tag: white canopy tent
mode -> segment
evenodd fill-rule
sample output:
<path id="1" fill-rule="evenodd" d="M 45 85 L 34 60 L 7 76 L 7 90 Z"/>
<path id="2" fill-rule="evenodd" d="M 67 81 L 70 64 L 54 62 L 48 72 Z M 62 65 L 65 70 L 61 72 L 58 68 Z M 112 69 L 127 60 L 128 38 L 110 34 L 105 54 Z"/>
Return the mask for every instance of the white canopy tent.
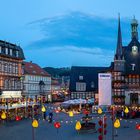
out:
<path id="1" fill-rule="evenodd" d="M 11 107 L 9 104 L 7 108 L 7 105 L 3 106 L 0 106 L 0 109 L 8 109 L 6 108 L 10 109 L 14 109 L 17 108 L 26 107 L 34 105 L 40 105 L 37 103 L 31 102 L 27 103 L 29 102 L 26 103 L 25 101 L 24 103 L 18 104 L 13 104 Z"/>
<path id="2" fill-rule="evenodd" d="M 94 103 L 94 99 L 93 98 L 91 99 L 87 99 L 89 100 L 83 99 L 79 99 L 69 100 L 62 103 L 61 105 L 72 105 L 85 104 L 87 103 L 90 104 Z"/>

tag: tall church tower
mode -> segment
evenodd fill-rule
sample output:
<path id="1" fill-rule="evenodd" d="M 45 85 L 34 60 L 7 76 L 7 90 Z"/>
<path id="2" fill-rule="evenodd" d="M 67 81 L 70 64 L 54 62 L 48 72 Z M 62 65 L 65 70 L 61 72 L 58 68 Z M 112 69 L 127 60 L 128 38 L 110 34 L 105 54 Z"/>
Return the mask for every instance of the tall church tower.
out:
<path id="1" fill-rule="evenodd" d="M 122 43 L 122 38 L 121 29 L 120 20 L 120 16 L 119 14 L 118 23 L 118 33 L 117 44 L 116 53 L 114 59 L 114 71 L 117 71 L 124 72 L 125 68 L 125 62 L 123 54 Z"/>
<path id="2" fill-rule="evenodd" d="M 135 18 L 135 15 L 131 23 L 131 29 L 132 33 L 130 34 L 132 34 L 131 38 L 133 39 L 134 38 L 138 40 L 138 22 Z"/>

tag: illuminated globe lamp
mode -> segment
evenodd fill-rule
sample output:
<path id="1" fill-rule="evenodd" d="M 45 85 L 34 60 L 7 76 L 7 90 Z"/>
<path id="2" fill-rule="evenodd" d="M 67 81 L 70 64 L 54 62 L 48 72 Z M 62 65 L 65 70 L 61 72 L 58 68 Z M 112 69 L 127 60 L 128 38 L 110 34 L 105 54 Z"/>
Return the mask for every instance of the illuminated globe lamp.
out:
<path id="1" fill-rule="evenodd" d="M 1 119 L 5 120 L 7 117 L 6 118 L 6 113 L 4 112 L 2 112 L 1 117 Z"/>
<path id="2" fill-rule="evenodd" d="M 97 112 L 99 113 L 97 114 L 102 114 L 102 112 L 103 112 L 101 108 L 99 107 Z"/>
<path id="3" fill-rule="evenodd" d="M 74 115 L 72 111 L 69 112 L 69 117 L 73 117 Z"/>
<path id="4" fill-rule="evenodd" d="M 121 127 L 120 126 L 120 120 L 118 119 L 116 119 L 114 123 L 114 127 L 117 128 Z"/>
<path id="5" fill-rule="evenodd" d="M 77 131 L 81 129 L 81 125 L 80 121 L 77 121 L 76 126 L 75 124 L 75 128 Z"/>
<path id="6" fill-rule="evenodd" d="M 34 128 L 38 128 L 39 125 L 37 120 L 35 118 L 32 122 L 32 127 Z"/>
<path id="7" fill-rule="evenodd" d="M 124 111 L 127 115 L 129 112 L 129 111 L 128 107 L 127 108 L 126 106 Z"/>
<path id="8" fill-rule="evenodd" d="M 46 109 L 43 105 L 41 110 L 43 111 L 41 112 L 46 112 Z"/>

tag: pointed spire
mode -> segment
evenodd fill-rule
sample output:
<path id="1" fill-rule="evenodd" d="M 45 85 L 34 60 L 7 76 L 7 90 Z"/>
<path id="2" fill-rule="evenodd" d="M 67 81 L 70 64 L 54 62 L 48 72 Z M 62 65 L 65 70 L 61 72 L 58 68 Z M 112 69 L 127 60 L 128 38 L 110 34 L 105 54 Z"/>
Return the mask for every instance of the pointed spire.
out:
<path id="1" fill-rule="evenodd" d="M 122 36 L 121 31 L 120 18 L 120 13 L 118 16 L 118 34 L 117 43 L 117 47 L 116 52 L 117 58 L 121 58 L 122 54 Z"/>

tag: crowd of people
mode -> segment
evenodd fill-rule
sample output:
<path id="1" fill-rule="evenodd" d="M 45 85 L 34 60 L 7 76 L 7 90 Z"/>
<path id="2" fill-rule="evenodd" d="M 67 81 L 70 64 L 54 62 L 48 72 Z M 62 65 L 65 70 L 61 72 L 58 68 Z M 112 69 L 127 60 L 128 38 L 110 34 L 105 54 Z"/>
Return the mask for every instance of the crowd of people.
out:
<path id="1" fill-rule="evenodd" d="M 126 119 L 131 119 L 140 118 L 140 109 L 129 109 L 129 112 L 127 113 L 123 112 L 125 111 L 121 109 L 119 110 L 117 110 L 116 113 L 116 117 Z"/>

